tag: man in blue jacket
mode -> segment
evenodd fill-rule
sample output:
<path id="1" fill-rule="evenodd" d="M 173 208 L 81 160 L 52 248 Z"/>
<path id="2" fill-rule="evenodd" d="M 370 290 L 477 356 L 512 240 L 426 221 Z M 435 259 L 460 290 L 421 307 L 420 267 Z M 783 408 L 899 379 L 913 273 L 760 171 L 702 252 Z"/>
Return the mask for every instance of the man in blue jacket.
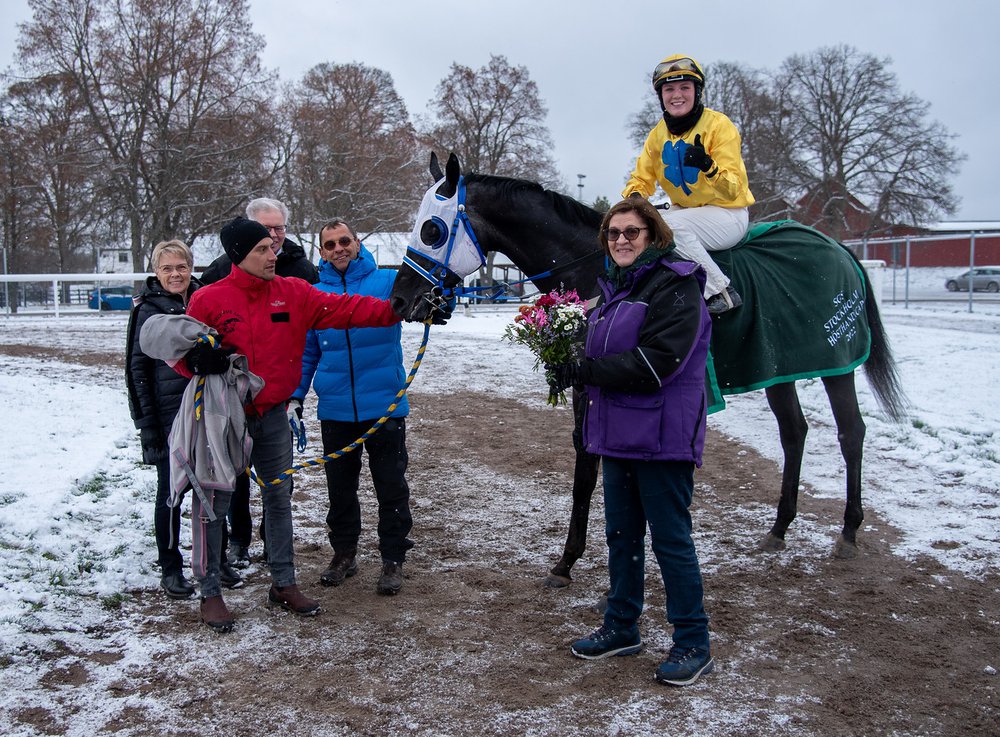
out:
<path id="1" fill-rule="evenodd" d="M 361 436 L 383 415 L 405 382 L 400 324 L 392 327 L 313 330 L 309 333 L 303 360 L 302 380 L 289 408 L 301 417 L 301 403 L 311 384 L 317 395 L 324 454 L 335 453 Z M 409 408 L 404 396 L 390 419 L 364 443 L 379 510 L 378 532 L 382 569 L 376 589 L 379 594 L 394 595 L 402 588 L 404 555 L 414 544 L 408 537 L 412 527 L 408 486 L 404 476 L 409 461 L 405 443 L 405 421 Z M 352 226 L 337 218 L 324 225 L 320 232 L 320 281 L 314 286 L 324 292 L 389 298 L 397 271 L 380 269 L 371 253 L 361 244 Z M 357 551 L 361 528 L 361 514 L 358 493 L 362 461 L 360 448 L 325 464 L 330 504 L 328 516 L 329 538 L 334 554 L 331 564 L 321 575 L 320 583 L 336 587 L 358 572 Z"/>

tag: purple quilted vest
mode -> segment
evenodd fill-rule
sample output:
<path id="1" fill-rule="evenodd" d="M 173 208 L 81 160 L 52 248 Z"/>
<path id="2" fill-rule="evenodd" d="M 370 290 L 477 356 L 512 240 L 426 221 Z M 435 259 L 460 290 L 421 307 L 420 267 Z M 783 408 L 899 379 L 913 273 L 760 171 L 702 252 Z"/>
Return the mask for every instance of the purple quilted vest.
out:
<path id="1" fill-rule="evenodd" d="M 711 322 L 707 310 L 702 309 L 699 335 L 678 370 L 656 391 L 649 393 L 629 393 L 587 385 L 588 403 L 583 435 L 586 451 L 600 455 L 626 459 L 691 461 L 701 466 L 706 422 L 705 374 L 711 331 Z M 631 287 L 617 290 L 606 280 L 600 280 L 605 302 L 589 314 L 586 353 L 587 358 L 598 358 L 627 351 L 636 347 L 649 304 L 665 295 L 655 288 L 658 280 L 646 278 L 648 271 L 665 266 L 680 275 L 690 275 L 698 266 L 689 262 L 671 262 L 664 259 L 639 268 Z M 703 286 L 703 271 L 696 274 Z"/>

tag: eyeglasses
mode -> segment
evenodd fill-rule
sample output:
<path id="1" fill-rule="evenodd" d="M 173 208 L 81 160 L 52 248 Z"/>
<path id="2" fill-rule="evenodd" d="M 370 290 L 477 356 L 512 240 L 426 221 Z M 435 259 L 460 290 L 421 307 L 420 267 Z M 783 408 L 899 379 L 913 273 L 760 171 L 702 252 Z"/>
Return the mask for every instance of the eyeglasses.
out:
<path id="1" fill-rule="evenodd" d="M 175 273 L 182 275 L 189 273 L 191 271 L 191 267 L 185 264 L 182 264 L 177 266 L 167 265 L 156 268 L 158 272 L 168 275 Z"/>
<path id="2" fill-rule="evenodd" d="M 286 225 L 272 226 L 268 226 L 264 226 L 269 232 L 272 231 L 278 235 L 284 234 L 286 231 Z"/>
<path id="3" fill-rule="evenodd" d="M 347 236 L 343 236 L 336 240 L 329 240 L 322 243 L 322 248 L 329 250 L 331 250 L 338 244 L 344 248 L 348 247 L 354 243 L 354 239 Z"/>
<path id="4" fill-rule="evenodd" d="M 620 236 L 624 235 L 625 239 L 630 242 L 634 241 L 638 236 L 641 231 L 648 230 L 648 227 L 641 227 L 629 226 L 622 230 L 615 228 L 609 228 L 604 231 L 604 235 L 608 242 L 616 242 Z"/>
<path id="5" fill-rule="evenodd" d="M 696 62 L 689 58 L 682 58 L 659 63 L 655 68 L 653 74 L 653 82 L 658 81 L 665 76 L 676 73 L 690 72 L 700 76 L 702 74 Z"/>

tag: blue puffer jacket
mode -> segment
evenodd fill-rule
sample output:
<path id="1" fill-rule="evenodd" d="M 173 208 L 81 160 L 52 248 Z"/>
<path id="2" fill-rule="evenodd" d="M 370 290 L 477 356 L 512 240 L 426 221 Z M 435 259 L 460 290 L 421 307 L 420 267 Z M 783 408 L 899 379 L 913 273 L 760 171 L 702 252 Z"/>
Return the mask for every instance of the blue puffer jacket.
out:
<path id="1" fill-rule="evenodd" d="M 358 422 L 380 419 L 404 383 L 406 375 L 400 342 L 402 331 L 400 324 L 391 327 L 311 330 L 308 335 L 302 363 L 302 382 L 292 397 L 299 399 L 305 398 L 311 383 L 318 397 L 318 415 L 321 420 Z M 372 255 L 362 244 L 358 255 L 342 275 L 329 263 L 321 260 L 319 268 L 320 281 L 313 286 L 322 291 L 343 294 L 372 296 L 385 299 L 390 296 L 396 275 L 395 270 L 379 269 Z M 393 414 L 395 418 L 407 416 L 409 411 L 408 400 L 404 397 Z"/>
<path id="2" fill-rule="evenodd" d="M 602 300 L 588 316 L 587 357 L 582 375 L 588 396 L 583 436 L 588 453 L 624 459 L 686 461 L 701 465 L 706 419 L 705 371 L 712 325 L 702 297 L 705 273 L 696 264 L 664 258 L 635 268 L 622 288 L 615 288 L 607 279 L 601 279 Z"/>

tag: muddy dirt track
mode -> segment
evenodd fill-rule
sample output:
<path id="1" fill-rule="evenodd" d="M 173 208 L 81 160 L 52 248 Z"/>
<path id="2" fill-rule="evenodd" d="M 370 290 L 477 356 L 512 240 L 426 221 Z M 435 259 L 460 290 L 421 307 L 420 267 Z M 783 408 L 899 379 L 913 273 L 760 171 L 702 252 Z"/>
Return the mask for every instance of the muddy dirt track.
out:
<path id="1" fill-rule="evenodd" d="M 307 620 L 265 607 L 268 576 L 260 564 L 251 567 L 245 588 L 226 595 L 239 623 L 232 635 L 218 636 L 198 624 L 195 602 L 169 603 L 153 588 L 133 592 L 88 653 L 61 649 L 40 658 L 44 694 L 34 694 L 6 734 L 70 734 L 102 710 L 112 715 L 97 733 L 131 735 L 636 735 L 998 735 L 1000 678 L 985 667 L 1000 657 L 1000 579 L 972 580 L 928 560 L 906 561 L 890 552 L 897 533 L 867 508 L 857 561 L 837 561 L 830 555 L 843 512 L 842 503 L 812 498 L 806 490 L 784 554 L 761 554 L 753 550 L 772 520 L 780 476 L 775 464 L 711 432 L 704 467 L 696 476 L 695 533 L 703 567 L 717 671 L 688 689 L 656 685 L 651 675 L 670 645 L 656 564 L 647 559 L 647 607 L 641 625 L 645 648 L 638 656 L 586 663 L 569 656 L 568 642 L 600 624 L 592 607 L 605 586 L 602 505 L 595 499 L 588 550 L 567 590 L 544 589 L 540 581 L 561 552 L 570 506 L 569 412 L 530 409 L 516 402 L 461 391 L 450 396 L 413 394 L 408 436 L 415 529 L 402 594 L 390 599 L 374 594 L 379 562 L 374 538 L 373 499 L 365 474 L 360 573 L 338 588 L 321 588 L 316 579 L 331 557 L 325 535 L 325 482 L 320 472 L 297 476 L 295 512 L 298 575 L 305 590 L 322 601 L 323 613 Z M 47 350 L 49 359 L 82 360 Z"/>

